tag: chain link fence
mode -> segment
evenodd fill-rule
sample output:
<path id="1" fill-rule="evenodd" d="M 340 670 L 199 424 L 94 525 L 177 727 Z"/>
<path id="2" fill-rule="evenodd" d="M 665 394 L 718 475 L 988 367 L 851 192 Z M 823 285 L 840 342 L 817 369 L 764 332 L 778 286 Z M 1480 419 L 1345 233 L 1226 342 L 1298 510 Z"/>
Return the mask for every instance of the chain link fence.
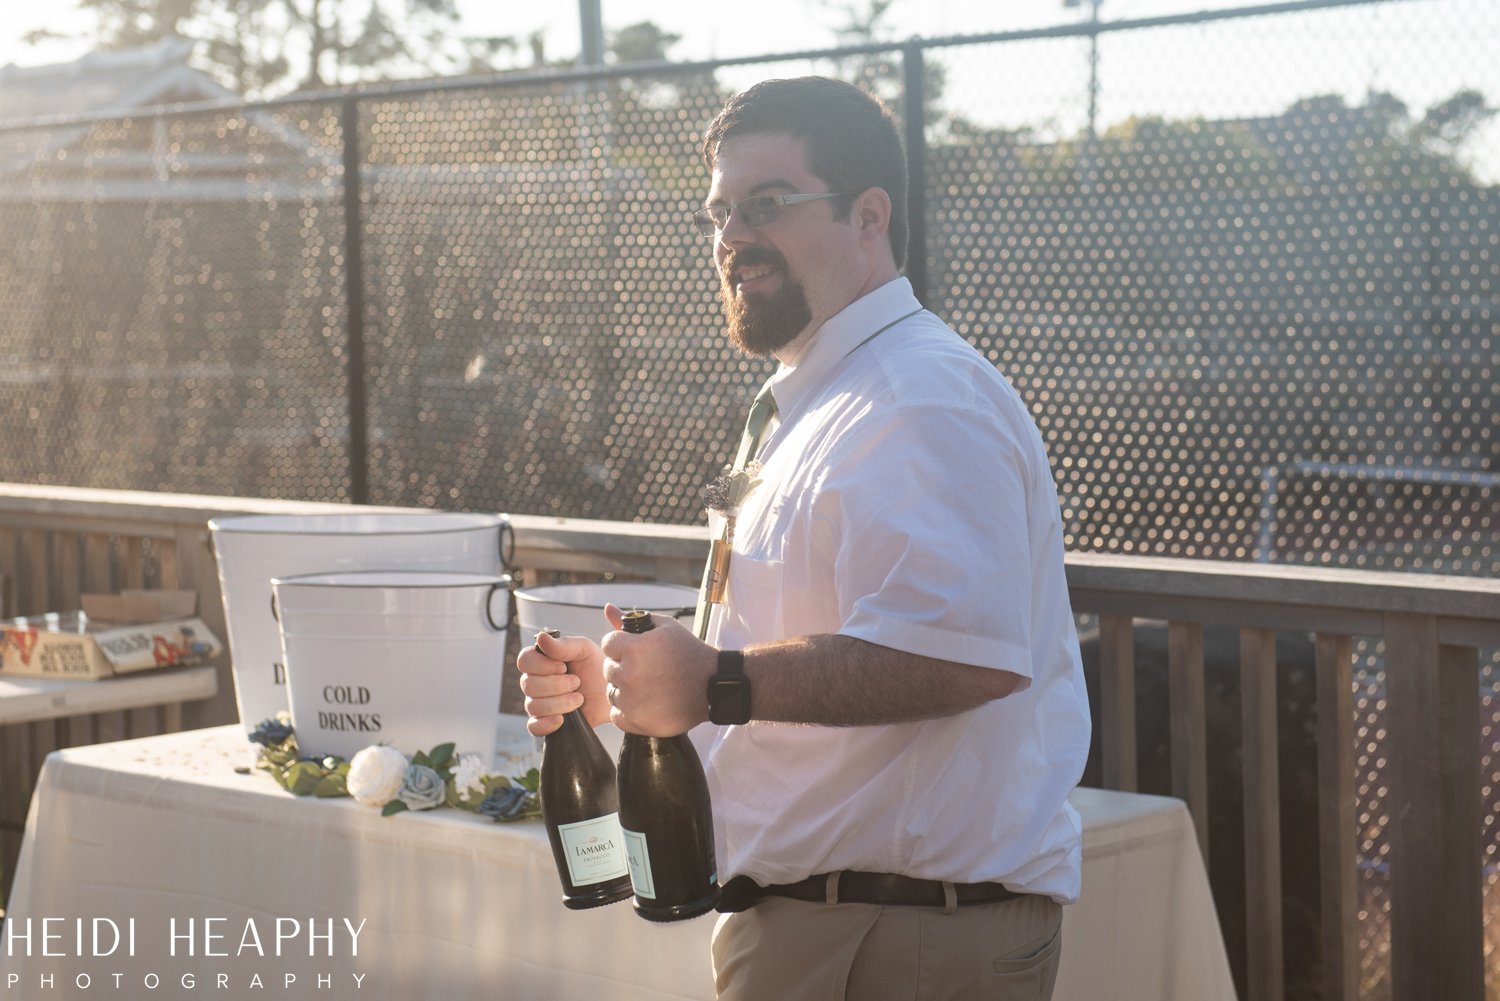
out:
<path id="1" fill-rule="evenodd" d="M 698 137 L 728 94 L 760 78 L 822 72 L 882 94 L 906 118 L 914 178 L 912 276 L 924 301 L 1000 367 L 1030 404 L 1055 464 L 1070 549 L 1490 575 L 1500 572 L 1500 9 L 1492 0 L 1332 0 L 1268 12 L 1075 26 L 966 39 L 592 74 L 570 73 L 0 128 L 0 481 L 698 523 L 701 485 L 728 459 L 746 406 L 770 368 L 737 356 L 722 338 L 709 245 L 687 224 L 706 189 Z M 1382 651 L 1359 648 L 1361 849 L 1367 865 L 1361 950 L 1366 997 L 1387 997 Z M 1487 910 L 1498 907 L 1494 790 L 1500 773 L 1488 714 L 1483 732 Z M 1317 885 L 1289 887 L 1288 996 L 1317 958 L 1296 959 Z M 1284 720 L 1285 758 L 1310 763 L 1310 702 Z M 1210 859 L 1231 944 L 1235 859 Z M 1290 831 L 1285 856 L 1316 858 L 1315 833 Z M 1488 706 L 1497 693 L 1495 656 L 1482 666 Z M 1294 693 L 1303 664 L 1295 650 L 1284 668 Z M 1500 928 L 1487 914 L 1487 956 Z"/>

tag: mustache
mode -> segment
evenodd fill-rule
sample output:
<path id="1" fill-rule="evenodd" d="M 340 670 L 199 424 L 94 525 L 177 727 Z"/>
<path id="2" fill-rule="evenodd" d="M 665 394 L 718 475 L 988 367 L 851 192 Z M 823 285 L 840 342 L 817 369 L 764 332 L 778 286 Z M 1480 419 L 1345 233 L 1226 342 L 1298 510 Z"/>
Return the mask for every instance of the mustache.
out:
<path id="1" fill-rule="evenodd" d="M 784 258 L 780 253 L 766 247 L 758 246 L 752 246 L 733 252 L 723 262 L 720 268 L 720 278 L 727 283 L 737 269 L 766 265 L 784 268 Z"/>

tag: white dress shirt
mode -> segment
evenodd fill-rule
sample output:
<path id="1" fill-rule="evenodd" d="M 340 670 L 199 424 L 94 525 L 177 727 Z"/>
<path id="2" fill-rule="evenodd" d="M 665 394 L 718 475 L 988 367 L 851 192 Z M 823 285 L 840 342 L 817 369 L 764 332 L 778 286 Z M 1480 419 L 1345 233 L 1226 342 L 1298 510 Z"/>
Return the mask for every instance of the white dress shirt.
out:
<path id="1" fill-rule="evenodd" d="M 695 729 L 714 804 L 721 881 L 743 873 L 763 884 L 792 882 L 823 871 L 852 869 L 959 882 L 993 881 L 1069 903 L 1079 894 L 1080 819 L 1066 801 L 1087 757 L 1090 723 L 1075 629 L 1065 582 L 1059 505 L 1042 441 L 1021 399 L 989 362 L 917 302 L 906 279 L 898 278 L 851 304 L 821 327 L 799 357 L 784 362 L 771 380 L 779 415 L 761 450 L 761 479 L 738 513 L 725 603 L 713 612 L 708 639 L 720 648 L 811 634 L 842 634 L 914 654 L 1015 672 L 1023 685 L 1007 698 L 946 718 L 892 725 L 837 727 L 767 723 Z"/>

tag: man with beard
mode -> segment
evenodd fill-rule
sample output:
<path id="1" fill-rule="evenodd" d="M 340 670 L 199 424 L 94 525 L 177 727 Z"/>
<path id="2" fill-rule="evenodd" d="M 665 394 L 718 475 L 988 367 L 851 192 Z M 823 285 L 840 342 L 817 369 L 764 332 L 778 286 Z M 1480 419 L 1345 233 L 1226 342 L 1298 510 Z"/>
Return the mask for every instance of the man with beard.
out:
<path id="1" fill-rule="evenodd" d="M 752 412 L 755 485 L 739 504 L 723 600 L 706 620 L 707 643 L 668 618 L 645 634 L 609 633 L 601 649 L 582 637 L 541 638 L 519 658 L 532 733 L 547 734 L 580 705 L 594 724 L 610 718 L 624 730 L 666 737 L 692 730 L 710 783 L 724 902 L 712 949 L 718 996 L 731 999 L 1048 998 L 1060 955 L 1060 906 L 1080 891 L 1080 820 L 1066 801 L 1088 753 L 1089 715 L 1068 596 L 1057 497 L 1040 437 L 1018 395 L 984 358 L 918 303 L 903 276 L 907 172 L 899 135 L 888 109 L 856 88 L 824 78 L 766 81 L 731 99 L 707 131 L 702 150 L 712 185 L 694 224 L 713 239 L 730 339 L 743 351 L 780 362 Z M 618 631 L 619 609 L 605 610 Z"/>

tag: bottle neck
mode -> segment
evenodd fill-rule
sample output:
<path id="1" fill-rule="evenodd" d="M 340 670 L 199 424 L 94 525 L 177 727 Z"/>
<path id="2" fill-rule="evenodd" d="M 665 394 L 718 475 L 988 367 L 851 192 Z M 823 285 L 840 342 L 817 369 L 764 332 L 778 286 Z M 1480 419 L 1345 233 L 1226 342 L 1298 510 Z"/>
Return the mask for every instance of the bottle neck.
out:
<path id="1" fill-rule="evenodd" d="M 624 613 L 622 631 L 633 634 L 642 634 L 654 628 L 654 623 L 651 618 L 651 613 L 643 610 L 633 609 Z M 686 735 L 668 738 L 662 738 L 626 733 L 624 740 L 624 744 L 633 744 L 639 748 L 657 749 L 678 740 L 687 740 Z"/>
<path id="2" fill-rule="evenodd" d="M 563 724 L 545 738 L 549 741 L 552 737 L 587 732 L 591 732 L 592 728 L 588 724 L 581 707 L 563 715 Z"/>

